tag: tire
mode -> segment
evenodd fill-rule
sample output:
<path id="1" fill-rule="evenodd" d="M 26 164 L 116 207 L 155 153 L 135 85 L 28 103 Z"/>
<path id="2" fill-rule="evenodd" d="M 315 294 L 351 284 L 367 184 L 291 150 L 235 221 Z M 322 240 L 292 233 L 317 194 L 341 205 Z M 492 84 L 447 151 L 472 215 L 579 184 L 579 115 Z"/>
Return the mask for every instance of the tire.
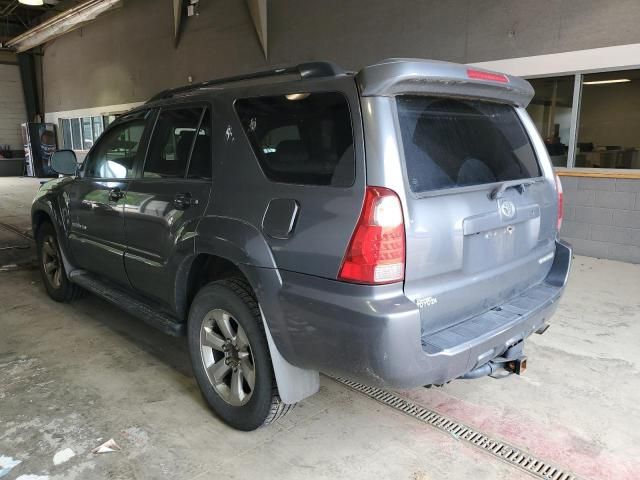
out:
<path id="1" fill-rule="evenodd" d="M 51 223 L 47 222 L 41 225 L 37 232 L 36 240 L 39 268 L 42 276 L 43 283 L 48 294 L 52 299 L 58 302 L 68 302 L 80 297 L 84 291 L 78 286 L 70 282 L 67 277 L 55 229 Z"/>
<path id="2" fill-rule="evenodd" d="M 236 429 L 250 431 L 275 421 L 290 411 L 294 405 L 284 404 L 279 397 L 261 315 L 256 299 L 250 286 L 241 276 L 206 284 L 197 294 L 190 309 L 188 323 L 188 341 L 193 371 L 202 394 L 210 408 L 225 422 Z"/>

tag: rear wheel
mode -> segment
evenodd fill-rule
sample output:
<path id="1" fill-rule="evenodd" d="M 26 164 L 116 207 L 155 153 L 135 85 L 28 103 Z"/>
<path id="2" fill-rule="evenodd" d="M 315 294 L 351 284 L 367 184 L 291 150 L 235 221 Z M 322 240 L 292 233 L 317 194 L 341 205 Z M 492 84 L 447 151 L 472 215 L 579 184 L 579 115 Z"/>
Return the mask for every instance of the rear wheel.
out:
<path id="1" fill-rule="evenodd" d="M 189 347 L 194 374 L 203 395 L 208 404 L 226 423 L 240 430 L 253 430 L 274 421 L 288 412 L 294 406 L 284 404 L 279 397 L 261 316 L 257 302 L 248 283 L 240 276 L 207 284 L 198 292 L 190 310 L 188 327 Z"/>
<path id="2" fill-rule="evenodd" d="M 80 296 L 82 292 L 81 288 L 72 283 L 68 280 L 54 227 L 51 223 L 46 222 L 39 227 L 36 239 L 39 265 L 44 285 L 50 297 L 56 301 L 61 302 L 68 302 Z"/>

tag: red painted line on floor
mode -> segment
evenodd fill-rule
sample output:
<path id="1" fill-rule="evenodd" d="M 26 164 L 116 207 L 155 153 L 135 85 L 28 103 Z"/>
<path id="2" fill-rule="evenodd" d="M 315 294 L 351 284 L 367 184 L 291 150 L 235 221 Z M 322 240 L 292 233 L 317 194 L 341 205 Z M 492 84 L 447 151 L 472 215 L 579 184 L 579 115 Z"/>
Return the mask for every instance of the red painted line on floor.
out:
<path id="1" fill-rule="evenodd" d="M 603 450 L 575 432 L 563 425 L 546 426 L 524 416 L 521 411 L 506 411 L 470 403 L 435 389 L 425 390 L 415 389 L 401 392 L 402 394 L 416 403 L 467 425 L 483 433 L 497 437 L 517 447 L 524 448 L 542 459 L 561 467 L 567 468 L 584 479 L 611 480 L 638 480 L 640 476 L 640 454 L 632 458 Z"/>

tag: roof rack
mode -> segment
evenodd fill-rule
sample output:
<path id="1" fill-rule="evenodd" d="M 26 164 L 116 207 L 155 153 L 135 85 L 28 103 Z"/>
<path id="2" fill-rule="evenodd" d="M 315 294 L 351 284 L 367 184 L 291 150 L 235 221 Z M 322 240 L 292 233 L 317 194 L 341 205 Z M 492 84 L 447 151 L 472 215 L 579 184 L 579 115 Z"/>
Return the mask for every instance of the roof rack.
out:
<path id="1" fill-rule="evenodd" d="M 193 84 L 162 91 L 151 98 L 147 103 L 172 97 L 179 94 L 212 86 L 248 80 L 284 75 L 299 75 L 301 79 L 335 76 L 347 74 L 342 68 L 331 62 L 310 62 L 299 64 L 295 66 L 264 70 L 242 75 L 233 76 L 205 81 Z"/>

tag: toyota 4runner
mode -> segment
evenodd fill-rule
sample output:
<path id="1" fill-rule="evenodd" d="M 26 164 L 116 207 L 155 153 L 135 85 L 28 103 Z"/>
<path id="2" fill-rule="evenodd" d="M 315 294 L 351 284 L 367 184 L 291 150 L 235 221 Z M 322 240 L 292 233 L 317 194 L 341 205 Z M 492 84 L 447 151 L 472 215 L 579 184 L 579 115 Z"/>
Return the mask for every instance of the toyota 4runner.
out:
<path id="1" fill-rule="evenodd" d="M 226 423 L 248 431 L 272 421 L 319 388 L 319 371 L 376 386 L 408 388 L 503 372 L 521 373 L 526 364 L 522 343 L 532 332 L 544 333 L 567 281 L 572 249 L 557 238 L 562 218 L 562 191 L 543 143 L 525 109 L 534 92 L 528 81 L 463 65 L 411 59 L 390 59 L 351 74 L 330 63 L 312 63 L 200 83 L 165 91 L 115 120 L 95 143 L 80 166 L 71 150 L 56 152 L 51 164 L 62 176 L 42 185 L 33 203 L 32 218 L 44 285 L 54 301 L 69 301 L 87 289 L 172 335 L 187 335 L 194 375 L 207 403 Z"/>

